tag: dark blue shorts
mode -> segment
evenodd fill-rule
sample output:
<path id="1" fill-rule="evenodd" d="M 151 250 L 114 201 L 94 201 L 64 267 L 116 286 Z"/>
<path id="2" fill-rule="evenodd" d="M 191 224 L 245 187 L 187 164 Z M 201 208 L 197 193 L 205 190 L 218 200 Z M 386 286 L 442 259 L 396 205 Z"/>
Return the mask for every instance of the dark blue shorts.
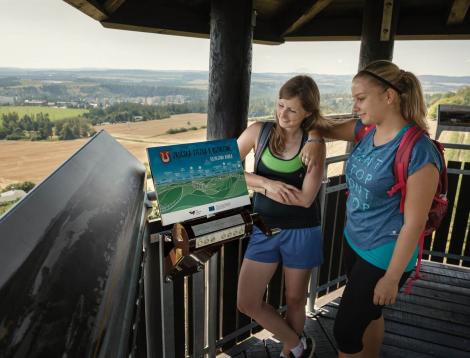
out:
<path id="1" fill-rule="evenodd" d="M 290 268 L 309 269 L 320 265 L 323 261 L 323 243 L 322 234 L 320 226 L 306 228 L 284 229 L 279 233 L 273 236 L 269 237 L 264 234 L 255 226 L 252 234 L 244 257 L 257 262 L 272 263 L 282 262 L 283 266 Z"/>

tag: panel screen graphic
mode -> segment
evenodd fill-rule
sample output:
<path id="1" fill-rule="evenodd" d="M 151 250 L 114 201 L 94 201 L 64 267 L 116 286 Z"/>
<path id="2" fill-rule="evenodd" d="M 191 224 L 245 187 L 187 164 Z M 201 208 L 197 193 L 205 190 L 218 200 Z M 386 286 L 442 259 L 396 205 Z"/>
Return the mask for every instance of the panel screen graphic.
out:
<path id="1" fill-rule="evenodd" d="M 235 139 L 229 139 L 185 144 L 154 147 L 147 148 L 147 153 L 157 196 L 158 204 L 163 225 L 181 222 L 191 219 L 210 215 L 250 204 L 249 197 L 237 143 Z"/>

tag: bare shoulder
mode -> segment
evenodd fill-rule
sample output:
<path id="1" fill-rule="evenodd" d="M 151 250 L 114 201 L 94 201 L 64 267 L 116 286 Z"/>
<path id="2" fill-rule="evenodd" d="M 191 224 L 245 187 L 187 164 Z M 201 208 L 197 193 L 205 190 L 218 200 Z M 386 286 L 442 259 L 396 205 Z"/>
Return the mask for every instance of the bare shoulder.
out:
<path id="1" fill-rule="evenodd" d="M 254 123 L 248 126 L 246 130 L 249 130 L 259 134 L 263 126 L 264 122 L 254 122 Z"/>
<path id="2" fill-rule="evenodd" d="M 255 122 L 249 126 L 244 130 L 240 136 L 240 139 L 247 140 L 247 139 L 254 143 L 256 142 L 262 128 L 263 124 L 263 122 Z"/>
<path id="3" fill-rule="evenodd" d="M 262 126 L 262 122 L 256 122 L 246 128 L 243 132 L 239 137 L 237 141 L 240 152 L 241 158 L 244 159 L 248 152 L 254 148 L 256 148 L 257 142 Z"/>

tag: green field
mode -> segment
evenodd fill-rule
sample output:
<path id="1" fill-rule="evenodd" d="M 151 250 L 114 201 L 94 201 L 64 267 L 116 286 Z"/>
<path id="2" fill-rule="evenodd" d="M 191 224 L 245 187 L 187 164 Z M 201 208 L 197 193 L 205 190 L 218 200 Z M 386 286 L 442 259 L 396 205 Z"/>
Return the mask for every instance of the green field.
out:
<path id="1" fill-rule="evenodd" d="M 43 106 L 0 106 L 0 118 L 2 114 L 14 112 L 18 113 L 20 118 L 26 114 L 30 115 L 34 115 L 42 112 L 44 114 L 49 113 L 49 118 L 53 121 L 58 120 L 66 118 L 75 117 L 87 112 L 89 111 L 85 109 L 63 108 L 58 108 Z"/>

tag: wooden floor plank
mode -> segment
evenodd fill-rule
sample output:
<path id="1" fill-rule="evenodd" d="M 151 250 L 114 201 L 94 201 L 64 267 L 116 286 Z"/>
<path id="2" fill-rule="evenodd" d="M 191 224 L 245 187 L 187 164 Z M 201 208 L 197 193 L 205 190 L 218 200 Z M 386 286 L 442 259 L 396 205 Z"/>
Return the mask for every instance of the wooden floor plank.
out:
<path id="1" fill-rule="evenodd" d="M 464 270 L 466 271 L 458 270 L 453 270 L 446 267 L 439 267 L 427 265 L 421 267 L 421 272 L 426 273 L 431 273 L 447 277 L 452 277 L 457 278 L 460 280 L 466 281 L 470 281 L 470 270 Z"/>
<path id="2" fill-rule="evenodd" d="M 334 320 L 326 318 L 319 316 L 317 316 L 317 322 L 318 326 L 322 331 L 322 336 L 325 340 L 318 342 L 317 337 L 320 335 L 316 334 L 314 336 L 317 341 L 317 348 L 315 352 L 318 357 L 323 357 L 323 355 L 337 357 L 337 351 L 336 344 L 335 340 L 333 336 L 333 328 Z"/>
<path id="3" fill-rule="evenodd" d="M 415 284 L 412 289 L 412 295 L 423 297 L 427 297 L 446 302 L 451 303 L 449 304 L 455 303 L 467 305 L 470 305 L 470 297 L 463 295 L 457 295 L 457 294 L 433 288 L 427 287 L 422 287 Z"/>
<path id="4" fill-rule="evenodd" d="M 393 309 L 384 309 L 383 313 L 386 320 L 392 320 L 396 322 L 400 322 L 408 325 L 441 332 L 451 334 L 457 337 L 461 337 L 466 339 L 470 341 L 470 326 L 458 324 L 454 322 L 450 323 L 442 320 L 428 317 L 425 317 L 412 313 L 400 311 Z"/>
<path id="5" fill-rule="evenodd" d="M 406 346 L 405 348 L 401 347 L 397 347 L 384 344 L 382 347 L 380 354 L 380 358 L 429 358 L 429 356 L 430 355 L 421 353 L 410 351 Z"/>
<path id="6" fill-rule="evenodd" d="M 444 275 L 427 272 L 422 272 L 422 277 L 420 280 L 442 284 L 461 288 L 470 289 L 470 281 L 466 280 L 462 280 L 457 277 L 452 277 L 448 275 L 446 276 Z"/>
<path id="7" fill-rule="evenodd" d="M 445 301 L 437 300 L 431 297 L 420 296 L 416 295 L 402 295 L 397 296 L 397 303 L 410 304 L 417 305 L 428 308 L 445 312 L 452 312 L 456 313 L 461 314 L 467 317 L 467 318 L 470 323 L 470 301 L 466 304 L 454 303 L 450 303 Z"/>
<path id="8" fill-rule="evenodd" d="M 421 271 L 422 279 L 429 281 L 448 284 L 449 285 L 460 287 L 470 288 L 470 280 L 466 279 L 464 274 L 460 272 L 454 271 L 451 272 L 447 270 L 442 270 L 435 268 L 428 268 L 428 271 Z"/>
<path id="9" fill-rule="evenodd" d="M 422 262 L 422 267 L 430 266 L 431 267 L 442 267 L 444 266 L 447 270 L 452 271 L 469 272 L 470 272 L 470 268 L 465 267 L 461 266 L 454 265 L 448 264 L 444 264 L 436 262 L 424 260 Z"/>
<path id="10" fill-rule="evenodd" d="M 394 334 L 418 340 L 429 343 L 433 343 L 438 342 L 441 347 L 453 348 L 459 351 L 466 352 L 469 357 L 470 355 L 470 347 L 468 338 L 456 337 L 450 334 L 431 330 L 392 321 L 385 321 L 385 328 L 386 334 Z"/>
<path id="11" fill-rule="evenodd" d="M 406 357 L 416 357 L 412 354 L 420 355 L 424 355 L 428 357 L 453 358 L 468 358 L 470 354 L 450 347 L 444 347 L 440 345 L 440 342 L 427 342 L 387 332 L 384 338 L 384 344 L 401 348 L 411 353 Z"/>
<path id="12" fill-rule="evenodd" d="M 419 279 L 413 283 L 413 289 L 415 286 L 429 288 L 460 295 L 467 297 L 470 297 L 470 290 L 469 288 L 459 287 L 453 286 L 446 283 L 443 283 L 433 282 L 423 279 Z"/>

